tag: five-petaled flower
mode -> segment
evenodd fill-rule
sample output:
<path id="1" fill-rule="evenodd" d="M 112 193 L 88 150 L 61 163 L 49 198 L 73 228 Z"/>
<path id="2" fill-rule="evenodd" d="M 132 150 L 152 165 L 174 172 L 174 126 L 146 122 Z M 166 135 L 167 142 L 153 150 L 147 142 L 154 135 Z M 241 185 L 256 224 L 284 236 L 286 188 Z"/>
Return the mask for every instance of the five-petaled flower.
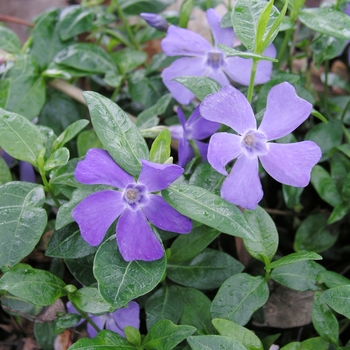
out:
<path id="1" fill-rule="evenodd" d="M 187 29 L 180 28 L 172 25 L 168 29 L 166 37 L 162 40 L 161 44 L 163 52 L 168 56 L 187 56 L 178 59 L 162 72 L 162 79 L 174 98 L 180 103 L 184 104 L 188 104 L 194 99 L 194 94 L 180 83 L 172 80 L 181 76 L 203 76 L 211 78 L 219 82 L 222 86 L 226 86 L 230 84 L 228 77 L 234 81 L 243 85 L 249 85 L 250 75 L 252 64 L 252 60 L 238 57 L 228 57 L 218 48 L 217 44 L 223 44 L 231 47 L 234 45 L 235 35 L 232 28 L 221 28 L 220 24 L 221 18 L 213 9 L 209 9 L 206 13 L 207 19 L 214 38 L 214 46 L 198 34 Z M 272 63 L 268 61 L 260 61 L 258 65 L 255 80 L 255 84 L 263 84 L 269 80 L 272 70 Z M 270 45 L 263 54 L 266 56 L 275 57 L 276 51 L 274 46 Z"/>
<path id="2" fill-rule="evenodd" d="M 88 314 L 90 318 L 96 325 L 100 330 L 105 329 L 110 330 L 117 333 L 125 338 L 124 328 L 127 326 L 131 326 L 139 330 L 140 322 L 140 308 L 137 302 L 131 300 L 126 307 L 122 307 L 111 313 L 107 313 L 100 315 L 96 315 Z M 91 339 L 97 335 L 97 331 L 89 322 L 87 325 L 87 331 Z M 68 313 L 74 313 L 78 314 L 78 311 L 74 307 L 71 302 L 67 302 L 66 306 Z M 80 325 L 84 320 L 83 318 L 76 326 Z"/>
<path id="3" fill-rule="evenodd" d="M 247 209 L 254 209 L 263 197 L 263 192 L 258 172 L 258 157 L 265 171 L 276 180 L 284 184 L 297 187 L 305 187 L 309 182 L 312 167 L 318 162 L 322 154 L 320 149 L 313 141 L 307 141 L 285 144 L 268 142 L 287 135 L 297 128 L 309 115 L 313 106 L 308 102 L 297 96 L 294 88 L 291 84 L 284 82 L 272 88 L 268 94 L 267 105 L 262 122 L 258 128 L 252 108 L 243 94 L 238 90 L 230 86 L 225 87 L 217 93 L 207 96 L 203 101 L 200 107 L 200 112 L 203 117 L 211 121 L 222 123 L 232 128 L 238 135 L 230 133 L 217 133 L 211 137 L 208 150 L 208 160 L 212 167 L 222 174 L 227 175 L 225 167 L 230 161 L 237 158 L 229 175 L 225 180 L 221 189 L 221 196 L 228 201 Z"/>
<path id="4" fill-rule="evenodd" d="M 178 156 L 178 164 L 183 168 L 194 156 L 194 151 L 190 142 L 192 140 L 194 141 L 204 162 L 207 158 L 208 143 L 200 141 L 207 138 L 217 131 L 221 124 L 211 122 L 201 117 L 199 113 L 199 107 L 196 107 L 194 111 L 187 121 L 183 112 L 179 106 L 177 112 L 181 125 L 174 125 L 169 127 L 172 138 L 179 141 Z"/>
<path id="5" fill-rule="evenodd" d="M 76 180 L 84 184 L 101 184 L 113 186 L 119 190 L 103 190 L 92 194 L 87 197 L 74 208 L 72 215 L 79 226 L 81 234 L 85 241 L 94 246 L 99 245 L 102 241 L 108 228 L 119 217 L 116 228 L 117 245 L 122 256 L 126 261 L 140 260 L 149 261 L 160 259 L 164 255 L 163 247 L 149 225 L 148 220 L 155 226 L 163 230 L 179 233 L 189 233 L 192 228 L 192 221 L 176 211 L 159 195 L 154 193 L 165 189 L 183 173 L 183 168 L 173 164 L 157 164 L 141 159 L 142 169 L 136 182 L 133 177 L 118 166 L 107 151 L 99 149 L 90 149 L 84 159 L 78 163 L 75 173 Z"/>

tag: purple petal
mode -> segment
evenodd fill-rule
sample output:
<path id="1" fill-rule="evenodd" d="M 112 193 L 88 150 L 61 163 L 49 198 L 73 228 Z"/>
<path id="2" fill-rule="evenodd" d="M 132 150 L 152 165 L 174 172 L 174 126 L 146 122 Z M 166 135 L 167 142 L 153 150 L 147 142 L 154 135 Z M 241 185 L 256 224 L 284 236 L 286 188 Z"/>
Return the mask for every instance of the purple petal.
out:
<path id="1" fill-rule="evenodd" d="M 117 232 L 117 242 L 121 255 L 125 261 L 132 261 L 136 260 L 151 261 L 160 259 L 164 253 L 163 247 L 151 229 L 144 214 L 141 210 L 131 211 L 133 210 L 126 209 L 118 220 L 116 232 Z"/>
<path id="2" fill-rule="evenodd" d="M 241 145 L 242 141 L 242 137 L 228 133 L 222 132 L 213 135 L 210 140 L 208 150 L 208 161 L 213 168 L 223 175 L 228 175 L 225 167 L 228 163 L 239 156 L 243 151 Z"/>
<path id="3" fill-rule="evenodd" d="M 307 186 L 310 180 L 310 174 L 313 166 L 318 162 L 322 155 L 320 148 L 313 141 L 305 141 L 288 144 L 268 143 L 269 149 L 269 153 L 259 158 L 264 168 L 269 174 L 272 177 L 276 180 L 287 185 L 298 187 L 303 187 Z"/>
<path id="4" fill-rule="evenodd" d="M 221 20 L 221 16 L 213 9 L 209 9 L 206 11 L 206 15 L 208 23 L 213 35 L 215 44 L 218 45 L 218 44 L 222 44 L 233 47 L 234 32 L 232 28 L 221 28 L 220 24 Z"/>
<path id="5" fill-rule="evenodd" d="M 289 134 L 307 119 L 311 112 L 312 106 L 309 102 L 299 97 L 298 96 L 294 88 L 291 84 L 284 82 L 273 87 L 268 94 L 266 110 L 262 121 L 259 127 L 259 131 L 263 132 L 266 136 L 268 141 L 277 139 Z"/>
<path id="6" fill-rule="evenodd" d="M 205 56 L 206 52 L 212 50 L 212 46 L 208 41 L 198 34 L 187 29 L 181 28 L 171 25 L 168 29 L 166 37 L 162 40 L 161 45 L 163 52 L 168 56 L 190 56 L 201 57 Z"/>
<path id="7" fill-rule="evenodd" d="M 20 161 L 19 164 L 19 170 L 20 180 L 23 181 L 35 183 L 36 182 L 36 178 L 33 166 L 29 163 L 24 161 Z"/>
<path id="8" fill-rule="evenodd" d="M 81 234 L 85 241 L 92 246 L 96 246 L 101 243 L 108 229 L 111 225 L 123 211 L 126 207 L 122 201 L 122 193 L 111 190 L 104 190 L 92 194 L 87 197 L 76 206 L 72 212 L 72 216 L 79 226 Z"/>
<path id="9" fill-rule="evenodd" d="M 231 86 L 226 86 L 218 92 L 207 96 L 200 105 L 200 113 L 205 119 L 227 125 L 240 134 L 244 133 L 250 129 L 256 129 L 256 120 L 251 106 L 243 94 L 237 89 Z"/>
<path id="10" fill-rule="evenodd" d="M 186 130 L 186 118 L 181 108 L 179 106 L 177 109 L 177 113 L 180 123 L 184 130 Z"/>
<path id="11" fill-rule="evenodd" d="M 187 140 L 183 139 L 181 139 L 179 143 L 178 152 L 178 165 L 182 167 L 186 167 L 185 166 L 194 156 L 194 152 L 191 145 Z"/>
<path id="12" fill-rule="evenodd" d="M 8 167 L 10 167 L 14 159 L 13 157 L 8 154 L 8 153 L 3 150 L 2 151 L 1 156 L 5 161 Z"/>
<path id="13" fill-rule="evenodd" d="M 263 193 L 258 171 L 258 158 L 249 158 L 242 154 L 237 160 L 233 167 L 229 176 L 225 180 L 221 189 L 221 196 L 228 201 L 232 203 L 240 206 L 243 208 L 252 210 L 256 208 L 263 196 Z"/>
<path id="14" fill-rule="evenodd" d="M 142 164 L 142 169 L 138 181 L 138 183 L 142 184 L 146 186 L 149 192 L 154 192 L 162 190 L 166 188 L 173 182 L 183 173 L 184 169 L 177 165 L 173 164 L 163 164 L 153 163 L 145 160 L 141 160 Z"/>
<path id="15" fill-rule="evenodd" d="M 84 184 L 100 184 L 111 185 L 118 188 L 125 188 L 130 183 L 134 182 L 134 178 L 118 166 L 108 152 L 104 150 L 95 148 L 88 151 L 84 160 L 80 161 L 76 167 L 75 176 L 78 181 Z"/>
<path id="16" fill-rule="evenodd" d="M 200 140 L 207 138 L 214 134 L 218 129 L 221 125 L 218 123 L 212 122 L 200 116 L 199 111 L 199 107 L 197 107 L 194 112 L 189 119 L 188 122 L 191 131 L 190 133 L 193 139 Z"/>
<path id="17" fill-rule="evenodd" d="M 124 330 L 125 326 L 131 326 L 137 329 L 139 329 L 140 325 L 140 308 L 137 302 L 132 301 L 130 302 L 129 302 L 127 306 L 123 308 L 121 308 L 112 313 L 111 314 L 112 319 L 113 317 L 115 323 L 120 330 L 121 328 L 122 333 L 116 332 L 119 334 L 125 337 Z"/>
<path id="18" fill-rule="evenodd" d="M 208 143 L 206 143 L 199 141 L 195 140 L 195 142 L 198 148 L 200 154 L 202 158 L 202 161 L 206 161 L 207 160 L 208 148 Z"/>
<path id="19" fill-rule="evenodd" d="M 223 87 L 231 84 L 230 83 L 230 82 L 223 70 L 221 70 L 225 67 L 223 65 L 222 69 L 212 69 L 211 67 L 206 76 L 216 81 Z"/>
<path id="20" fill-rule="evenodd" d="M 91 319 L 96 325 L 100 330 L 103 330 L 106 322 L 106 315 L 94 316 L 89 314 L 89 315 Z M 97 335 L 98 332 L 95 329 L 90 323 L 87 323 L 87 331 L 90 337 L 93 338 Z"/>
<path id="21" fill-rule="evenodd" d="M 155 28 L 161 31 L 165 31 L 167 30 L 169 26 L 167 21 L 166 20 L 166 19 L 159 15 L 154 13 L 140 13 L 140 17 L 144 19 L 150 26 Z"/>
<path id="22" fill-rule="evenodd" d="M 192 230 L 192 223 L 190 219 L 183 215 L 178 212 L 167 203 L 161 196 L 155 195 L 150 195 L 150 201 L 148 205 L 143 207 L 142 209 L 148 219 L 152 224 L 161 229 L 164 230 L 183 234 L 188 233 Z"/>
<path id="23" fill-rule="evenodd" d="M 181 140 L 184 136 L 184 130 L 182 125 L 173 125 L 169 127 L 169 130 L 171 134 L 172 139 L 177 140 Z"/>
<path id="24" fill-rule="evenodd" d="M 124 337 L 125 337 L 125 333 L 124 333 L 123 329 L 119 328 L 119 325 L 115 322 L 114 318 L 111 317 L 111 314 L 110 314 L 106 322 L 106 324 L 105 328 L 108 330 L 110 330 Z"/>
<path id="25" fill-rule="evenodd" d="M 180 103 L 186 105 L 190 103 L 194 99 L 194 94 L 180 83 L 172 80 L 178 77 L 183 76 L 204 76 L 207 69 L 204 58 L 195 58 L 183 57 L 185 58 L 180 58 L 172 63 L 168 68 L 164 69 L 161 76 L 165 85 L 169 90 L 174 98 Z"/>

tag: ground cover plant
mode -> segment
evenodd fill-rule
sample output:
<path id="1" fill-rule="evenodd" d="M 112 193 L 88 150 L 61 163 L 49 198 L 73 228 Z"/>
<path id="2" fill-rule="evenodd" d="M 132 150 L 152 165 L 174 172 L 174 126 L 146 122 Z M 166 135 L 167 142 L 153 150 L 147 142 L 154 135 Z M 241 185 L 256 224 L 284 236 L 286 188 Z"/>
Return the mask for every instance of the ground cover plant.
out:
<path id="1" fill-rule="evenodd" d="M 49 9 L 35 18 L 25 44 L 6 25 L 11 19 L 5 17 L 0 28 L 0 255 L 1 349 L 189 349 L 286 350 L 309 349 L 350 349 L 349 215 L 350 211 L 350 88 L 349 81 L 350 1 L 336 0 L 311 8 L 302 0 L 276 1 L 259 0 L 226 2 L 223 17 L 215 9 L 219 0 L 184 0 L 179 11 L 167 11 L 172 0 L 84 0 L 78 5 Z M 189 20 L 198 7 L 204 11 L 211 34 L 210 41 L 188 28 Z"/>

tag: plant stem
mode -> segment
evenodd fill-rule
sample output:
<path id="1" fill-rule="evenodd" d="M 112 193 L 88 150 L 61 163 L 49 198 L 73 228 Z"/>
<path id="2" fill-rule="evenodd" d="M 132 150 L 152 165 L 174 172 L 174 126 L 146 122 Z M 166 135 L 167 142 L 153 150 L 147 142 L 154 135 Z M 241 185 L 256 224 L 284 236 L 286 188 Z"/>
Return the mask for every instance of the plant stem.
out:
<path id="1" fill-rule="evenodd" d="M 101 330 L 89 316 L 88 313 L 85 312 L 78 308 L 75 303 L 72 302 L 72 300 L 70 300 L 74 308 L 79 312 L 82 317 L 83 318 L 87 320 L 97 332 L 100 332 Z"/>
<path id="2" fill-rule="evenodd" d="M 210 9 L 211 5 L 211 0 L 206 0 L 206 9 Z"/>
<path id="3" fill-rule="evenodd" d="M 325 74 L 324 91 L 324 107 L 326 116 L 329 117 L 328 99 L 329 93 L 328 79 L 329 69 L 329 60 L 326 60 L 324 65 L 325 69 Z"/>
<path id="4" fill-rule="evenodd" d="M 253 59 L 253 63 L 251 73 L 250 80 L 247 97 L 249 103 L 253 102 L 252 101 L 254 85 L 255 77 L 256 75 L 257 65 L 259 61 L 257 59 Z"/>
<path id="5" fill-rule="evenodd" d="M 282 60 L 288 46 L 290 39 L 294 30 L 290 29 L 286 31 L 281 47 L 277 57 L 278 61 L 277 63 L 276 61 L 276 67 L 278 70 L 281 66 L 281 60 Z M 288 56 L 287 59 L 288 61 Z"/>
<path id="6" fill-rule="evenodd" d="M 47 182 L 46 174 L 44 170 L 40 169 L 40 166 L 39 168 L 39 172 L 41 176 L 44 186 L 45 190 L 49 193 L 52 199 L 55 203 L 57 207 L 58 208 L 59 208 L 61 204 L 59 202 L 55 195 L 54 195 L 50 185 L 48 181 Z"/>
<path id="7" fill-rule="evenodd" d="M 350 106 L 350 98 L 344 109 L 341 116 L 341 120 L 343 123 L 346 113 Z"/>

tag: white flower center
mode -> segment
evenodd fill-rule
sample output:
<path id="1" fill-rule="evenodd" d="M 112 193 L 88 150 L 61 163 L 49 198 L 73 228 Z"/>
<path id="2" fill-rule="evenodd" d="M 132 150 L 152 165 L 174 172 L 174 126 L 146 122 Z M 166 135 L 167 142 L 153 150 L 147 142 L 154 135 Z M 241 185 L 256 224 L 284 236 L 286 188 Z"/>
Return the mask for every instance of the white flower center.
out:
<path id="1" fill-rule="evenodd" d="M 243 135 L 242 146 L 245 151 L 246 155 L 250 158 L 253 158 L 267 154 L 268 150 L 267 141 L 266 136 L 262 133 L 258 131 L 254 130 L 250 130 Z"/>

